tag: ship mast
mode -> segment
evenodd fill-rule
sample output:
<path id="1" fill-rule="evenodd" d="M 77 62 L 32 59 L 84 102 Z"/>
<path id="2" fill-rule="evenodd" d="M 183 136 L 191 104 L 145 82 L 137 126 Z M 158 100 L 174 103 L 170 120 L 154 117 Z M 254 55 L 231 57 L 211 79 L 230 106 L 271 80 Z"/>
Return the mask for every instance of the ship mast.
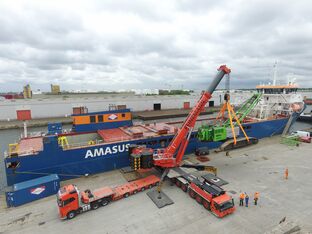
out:
<path id="1" fill-rule="evenodd" d="M 277 85 L 276 84 L 277 74 L 277 62 L 276 60 L 273 66 L 273 86 Z"/>

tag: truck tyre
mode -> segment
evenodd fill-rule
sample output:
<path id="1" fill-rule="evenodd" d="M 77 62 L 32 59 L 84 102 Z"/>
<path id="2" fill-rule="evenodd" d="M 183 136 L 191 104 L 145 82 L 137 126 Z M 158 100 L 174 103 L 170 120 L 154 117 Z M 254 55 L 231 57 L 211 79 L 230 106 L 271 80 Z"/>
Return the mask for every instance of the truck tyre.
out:
<path id="1" fill-rule="evenodd" d="M 148 188 L 151 189 L 152 187 L 152 185 L 149 185 Z"/>
<path id="2" fill-rule="evenodd" d="M 141 191 L 145 191 L 145 187 L 143 187 L 142 186 Z"/>
<path id="3" fill-rule="evenodd" d="M 91 204 L 91 208 L 94 210 L 98 209 L 99 207 L 99 203 L 97 202 L 95 202 Z"/>
<path id="4" fill-rule="evenodd" d="M 198 195 L 196 195 L 196 201 L 200 204 L 202 204 L 202 197 Z"/>
<path id="5" fill-rule="evenodd" d="M 76 212 L 74 211 L 70 211 L 67 215 L 68 220 L 69 219 L 73 219 L 76 215 Z"/>
<path id="6" fill-rule="evenodd" d="M 135 190 L 134 189 L 133 194 L 135 194 L 139 191 L 137 190 Z"/>
<path id="7" fill-rule="evenodd" d="M 194 199 L 196 194 L 195 193 L 191 188 L 189 191 L 189 196 Z"/>
<path id="8" fill-rule="evenodd" d="M 178 180 L 176 180 L 176 185 L 177 187 L 181 187 L 181 182 Z"/>
<path id="9" fill-rule="evenodd" d="M 210 203 L 208 201 L 204 200 L 202 201 L 204 202 L 202 202 L 205 209 L 210 210 Z"/>
<path id="10" fill-rule="evenodd" d="M 173 186 L 176 182 L 176 178 L 171 178 L 170 181 L 170 185 Z"/>
<path id="11" fill-rule="evenodd" d="M 129 193 L 125 193 L 123 197 L 125 198 L 129 197 L 130 194 Z"/>
<path id="12" fill-rule="evenodd" d="M 187 192 L 187 186 L 184 184 L 183 185 L 182 183 L 181 188 L 184 192 Z"/>
<path id="13" fill-rule="evenodd" d="M 104 199 L 101 201 L 101 205 L 104 206 L 108 205 L 109 204 L 109 200 L 108 199 Z"/>

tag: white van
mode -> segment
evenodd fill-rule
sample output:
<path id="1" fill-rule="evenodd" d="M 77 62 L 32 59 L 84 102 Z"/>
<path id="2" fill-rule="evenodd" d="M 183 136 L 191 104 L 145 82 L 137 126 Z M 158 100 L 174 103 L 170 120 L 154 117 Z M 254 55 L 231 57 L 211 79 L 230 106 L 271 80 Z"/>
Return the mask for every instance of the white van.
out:
<path id="1" fill-rule="evenodd" d="M 302 131 L 296 131 L 294 132 L 290 135 L 295 135 L 301 137 L 308 137 L 309 139 L 310 135 L 310 132 Z"/>

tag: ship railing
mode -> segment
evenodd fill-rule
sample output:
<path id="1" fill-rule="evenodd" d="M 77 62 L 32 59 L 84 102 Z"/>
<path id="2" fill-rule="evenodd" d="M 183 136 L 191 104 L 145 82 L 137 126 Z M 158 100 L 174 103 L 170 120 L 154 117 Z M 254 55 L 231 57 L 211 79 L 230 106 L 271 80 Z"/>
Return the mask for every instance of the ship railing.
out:
<path id="1" fill-rule="evenodd" d="M 129 137 L 117 137 L 115 138 L 109 138 L 111 139 L 107 142 L 106 142 L 103 140 L 92 140 L 85 142 L 73 143 L 65 144 L 62 146 L 63 150 L 65 150 L 77 148 L 81 148 L 93 146 L 100 145 L 104 144 L 113 143 L 124 141 L 126 141 L 130 140 Z M 137 137 L 139 138 L 134 138 L 135 140 L 144 139 L 147 137 Z"/>
<path id="2" fill-rule="evenodd" d="M 28 136 L 25 136 L 22 132 L 21 137 L 21 138 L 32 137 L 39 137 L 47 135 L 45 133 L 45 132 L 38 131 L 36 132 L 31 132 L 26 135 Z"/>
<path id="3" fill-rule="evenodd" d="M 30 148 L 28 149 L 23 151 L 17 150 L 19 151 L 13 151 L 9 152 L 5 151 L 4 153 L 4 157 L 7 158 L 15 157 L 24 156 L 38 154 L 38 151 L 36 151 L 32 148 Z"/>
<path id="4" fill-rule="evenodd" d="M 104 141 L 102 140 L 91 140 L 87 142 L 82 142 L 76 143 L 66 144 L 61 147 L 66 150 L 67 149 L 80 148 L 94 145 L 98 145 L 104 143 Z"/>

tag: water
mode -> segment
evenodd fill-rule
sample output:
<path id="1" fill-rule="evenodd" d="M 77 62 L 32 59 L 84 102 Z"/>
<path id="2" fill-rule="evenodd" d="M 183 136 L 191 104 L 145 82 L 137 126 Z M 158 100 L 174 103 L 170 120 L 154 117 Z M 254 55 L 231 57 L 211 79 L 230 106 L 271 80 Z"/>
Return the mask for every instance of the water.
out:
<path id="1" fill-rule="evenodd" d="M 8 150 L 8 144 L 13 143 L 15 143 L 20 137 L 23 132 L 22 128 L 18 129 L 0 130 L 0 183 L 0 192 L 5 187 L 6 183 L 5 172 L 3 160 L 3 153 Z M 290 131 L 294 131 L 304 129 L 311 128 L 312 124 L 308 123 L 301 122 L 297 122 L 291 127 Z M 47 127 L 34 127 L 27 130 L 30 132 L 45 132 L 47 131 Z M 184 117 L 179 117 L 181 118 L 169 119 L 164 119 L 156 121 L 157 122 L 167 122 L 184 120 L 186 118 Z M 305 112 L 309 112 L 312 110 L 312 106 L 308 106 Z M 71 127 L 70 125 L 64 125 L 63 128 L 68 129 L 72 128 Z M 146 121 L 149 122 L 156 122 L 154 121 Z"/>

